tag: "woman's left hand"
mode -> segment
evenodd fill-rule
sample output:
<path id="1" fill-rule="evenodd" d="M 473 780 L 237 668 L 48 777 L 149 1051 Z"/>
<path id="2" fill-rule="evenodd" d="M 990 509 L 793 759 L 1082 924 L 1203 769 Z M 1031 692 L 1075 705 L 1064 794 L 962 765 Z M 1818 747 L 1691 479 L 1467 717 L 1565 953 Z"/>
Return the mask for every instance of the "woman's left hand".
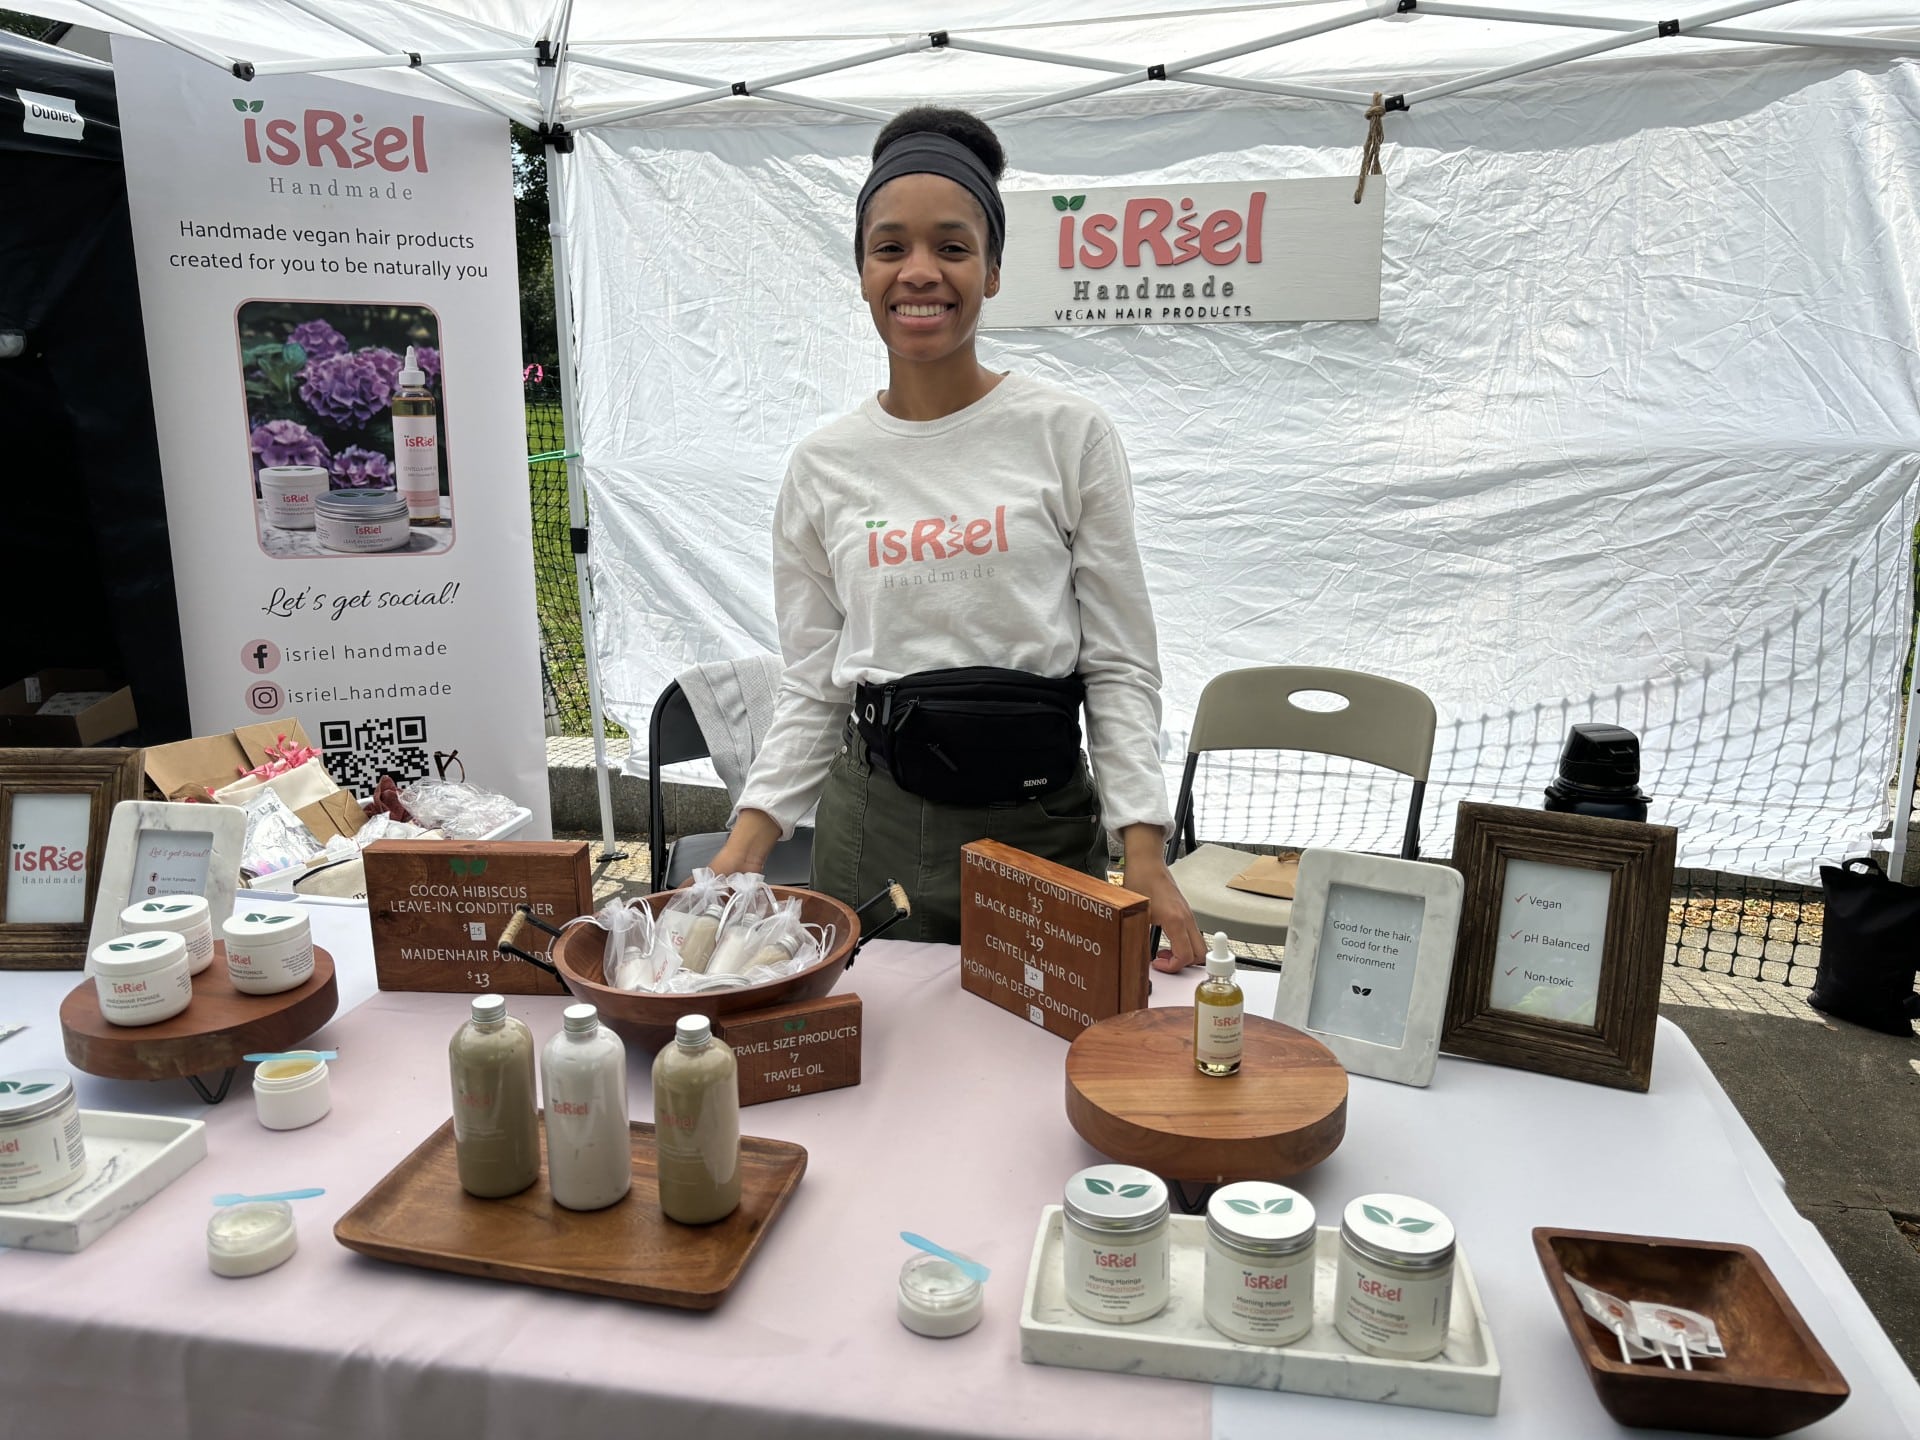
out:
<path id="1" fill-rule="evenodd" d="M 1126 887 L 1149 898 L 1151 923 L 1163 932 L 1172 957 L 1153 956 L 1154 968 L 1173 973 L 1204 962 L 1206 950 L 1196 919 L 1166 865 L 1161 848 L 1165 840 L 1156 826 L 1128 826 L 1122 837 L 1125 850 Z M 1135 831 L 1149 832 L 1137 837 Z"/>

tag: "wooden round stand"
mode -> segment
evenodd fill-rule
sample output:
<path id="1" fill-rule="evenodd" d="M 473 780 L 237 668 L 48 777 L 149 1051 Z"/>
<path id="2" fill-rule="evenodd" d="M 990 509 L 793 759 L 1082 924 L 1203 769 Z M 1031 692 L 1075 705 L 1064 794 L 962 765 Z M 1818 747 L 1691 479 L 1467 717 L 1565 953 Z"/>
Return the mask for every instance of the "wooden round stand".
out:
<path id="1" fill-rule="evenodd" d="M 1237 1074 L 1224 1077 L 1203 1076 L 1194 1065 L 1192 1007 L 1164 1007 L 1128 1012 L 1098 1022 L 1081 1033 L 1070 1046 L 1066 1067 L 1068 1116 L 1075 1130 L 1097 1150 L 1117 1161 L 1140 1166 L 1168 1180 L 1214 1184 L 1247 1179 L 1277 1180 L 1304 1172 L 1331 1155 L 1344 1137 L 1349 1077 L 1325 1046 L 1294 1028 L 1254 1015 L 1245 1016 L 1243 1062 Z"/>
<path id="2" fill-rule="evenodd" d="M 187 1008 L 169 1020 L 130 1028 L 109 1023 L 100 1011 L 94 979 L 86 979 L 61 1002 L 60 1013 L 66 1056 L 77 1068 L 89 1074 L 118 1079 L 153 1080 L 185 1078 L 210 1105 L 224 1098 L 244 1054 L 292 1048 L 321 1028 L 337 1011 L 338 995 L 333 962 L 325 950 L 315 947 L 314 973 L 300 987 L 272 995 L 243 994 L 233 987 L 226 964 L 224 941 L 216 941 L 213 962 L 192 980 L 193 997 Z M 212 1071 L 224 1071 L 217 1088 L 209 1090 L 199 1076 Z"/>

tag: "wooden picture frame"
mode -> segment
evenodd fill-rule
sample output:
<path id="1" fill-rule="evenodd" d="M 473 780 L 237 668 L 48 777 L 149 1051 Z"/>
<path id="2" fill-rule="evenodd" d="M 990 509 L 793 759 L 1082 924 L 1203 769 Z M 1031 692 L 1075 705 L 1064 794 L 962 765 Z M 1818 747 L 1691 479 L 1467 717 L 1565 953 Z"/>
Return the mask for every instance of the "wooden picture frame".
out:
<path id="1" fill-rule="evenodd" d="M 207 900 L 215 937 L 223 936 L 222 926 L 233 912 L 247 827 L 247 812 L 233 805 L 135 800 L 114 806 L 105 847 L 99 865 L 99 895 L 106 903 L 96 903 L 90 926 L 88 952 L 118 935 L 120 911 L 144 897 L 135 895 L 137 862 L 143 837 L 164 832 L 208 835 L 210 844 L 207 853 L 192 865 L 197 871 L 204 864 L 204 879 L 197 891 L 184 884 L 171 889 L 164 880 L 151 894 L 199 893 Z"/>
<path id="2" fill-rule="evenodd" d="M 0 884 L 0 969 L 80 969 L 84 965 L 112 811 L 119 802 L 139 797 L 142 781 L 141 750 L 90 748 L 86 749 L 0 749 L 0 854 L 5 854 L 5 883 Z M 52 902 L 64 908 L 68 902 L 31 894 L 26 887 L 37 885 L 39 875 L 71 875 L 75 850 L 80 851 L 81 902 L 72 920 L 41 918 L 39 911 Z M 59 816 L 39 814 L 38 797 L 85 797 L 84 821 L 70 804 L 61 806 Z M 46 835 L 15 834 L 16 821 Z"/>
<path id="3" fill-rule="evenodd" d="M 1348 1072 L 1416 1086 L 1429 1085 L 1436 1065 L 1461 914 L 1464 885 L 1462 874 L 1447 865 L 1331 850 L 1308 849 L 1299 859 L 1286 952 L 1272 1018 L 1308 1032 L 1326 1046 Z"/>
<path id="4" fill-rule="evenodd" d="M 1649 1086 L 1677 833 L 1672 827 L 1462 801 L 1456 820 L 1453 863 L 1465 880 L 1464 906 L 1441 1049 L 1451 1053 L 1592 1083 L 1645 1092 Z"/>

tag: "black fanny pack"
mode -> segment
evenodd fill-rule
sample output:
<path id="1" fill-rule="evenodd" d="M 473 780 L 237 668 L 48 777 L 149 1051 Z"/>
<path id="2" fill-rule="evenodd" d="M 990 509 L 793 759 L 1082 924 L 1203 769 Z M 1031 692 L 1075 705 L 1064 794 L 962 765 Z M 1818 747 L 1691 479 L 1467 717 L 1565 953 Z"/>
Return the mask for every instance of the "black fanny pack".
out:
<path id="1" fill-rule="evenodd" d="M 1081 738 L 1079 713 L 1086 687 L 1078 676 L 1051 679 L 991 666 L 921 672 L 886 684 L 859 684 L 855 693 L 855 720 L 872 762 L 884 769 L 903 790 L 938 803 L 980 805 L 1037 798 L 1068 783 L 1078 772 Z"/>

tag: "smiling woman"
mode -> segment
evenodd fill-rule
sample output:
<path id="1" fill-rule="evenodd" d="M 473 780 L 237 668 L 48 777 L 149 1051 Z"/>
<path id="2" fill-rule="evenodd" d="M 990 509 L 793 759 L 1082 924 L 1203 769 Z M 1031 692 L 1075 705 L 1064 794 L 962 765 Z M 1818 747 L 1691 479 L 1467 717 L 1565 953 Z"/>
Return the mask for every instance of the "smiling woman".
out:
<path id="1" fill-rule="evenodd" d="M 1130 473 L 1112 421 L 1093 403 L 1035 380 L 986 368 L 975 353 L 982 306 L 998 291 L 1007 217 L 997 186 L 1006 158 L 990 127 L 967 112 L 921 107 L 898 116 L 881 131 L 856 211 L 854 249 L 862 297 L 888 355 L 888 388 L 798 445 L 775 510 L 772 573 L 786 668 L 773 724 L 745 784 L 729 841 L 711 863 L 718 872 L 762 869 L 771 849 L 817 801 L 813 886 L 853 904 L 899 879 L 912 899 L 911 938 L 950 943 L 960 938 L 960 847 L 989 837 L 1095 875 L 1106 874 L 1108 828 L 1123 839 L 1129 886 L 1149 897 L 1153 921 L 1168 933 L 1176 967 L 1201 958 L 1199 932 L 1161 857 L 1169 811 L 1156 749 L 1161 709 L 1155 633 L 1133 528 Z M 1081 752 L 1083 703 L 1091 762 Z"/>

